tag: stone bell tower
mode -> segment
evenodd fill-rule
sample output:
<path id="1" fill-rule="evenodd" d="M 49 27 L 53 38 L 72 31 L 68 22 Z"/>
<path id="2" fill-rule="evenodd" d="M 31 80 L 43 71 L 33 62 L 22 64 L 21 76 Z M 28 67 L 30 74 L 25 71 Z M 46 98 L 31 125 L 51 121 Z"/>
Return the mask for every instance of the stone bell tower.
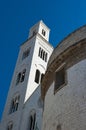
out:
<path id="1" fill-rule="evenodd" d="M 38 106 L 37 105 L 37 100 L 40 99 L 40 90 L 38 90 L 38 88 L 44 75 L 46 70 L 47 64 L 50 56 L 53 50 L 53 48 L 49 43 L 49 34 L 50 30 L 49 29 L 43 22 L 44 21 L 39 21 L 38 23 L 33 26 L 30 30 L 29 36 L 28 38 L 20 47 L 19 55 L 17 61 L 13 76 L 8 94 L 8 95 L 5 107 L 3 114 L 1 125 L 1 130 L 35 130 L 35 126 L 37 125 L 35 122 L 36 118 L 36 114 L 39 121 L 40 118 L 40 114 L 37 115 L 37 112 L 40 110 Z M 38 125 L 39 129 L 40 129 L 41 125 L 40 128 Z M 32 113 L 33 115 L 33 116 L 31 115 Z M 28 110 L 28 114 L 27 112 Z M 30 115 L 29 113 L 30 111 Z M 23 123 L 23 127 L 22 125 Z"/>

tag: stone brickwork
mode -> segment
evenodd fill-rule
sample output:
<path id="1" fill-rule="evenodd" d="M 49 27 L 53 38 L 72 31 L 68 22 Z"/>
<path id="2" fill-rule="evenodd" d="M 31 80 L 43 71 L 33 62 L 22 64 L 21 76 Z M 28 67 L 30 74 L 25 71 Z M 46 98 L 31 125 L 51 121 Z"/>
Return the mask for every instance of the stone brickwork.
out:
<path id="1" fill-rule="evenodd" d="M 43 121 L 42 130 L 85 130 L 86 128 L 86 26 L 83 27 L 71 34 L 59 44 L 51 56 L 51 57 L 49 61 L 47 70 L 45 76 L 43 80 L 41 89 L 42 93 L 42 99 L 44 100 L 44 104 Z M 66 84 L 60 89 L 54 93 L 55 81 L 55 72 L 61 68 L 63 66 L 65 66 L 66 76 Z"/>

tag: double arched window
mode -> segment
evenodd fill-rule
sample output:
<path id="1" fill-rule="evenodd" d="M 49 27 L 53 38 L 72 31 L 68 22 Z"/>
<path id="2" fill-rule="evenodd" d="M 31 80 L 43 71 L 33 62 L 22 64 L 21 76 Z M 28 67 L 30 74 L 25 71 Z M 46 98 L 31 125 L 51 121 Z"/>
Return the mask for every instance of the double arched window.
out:
<path id="1" fill-rule="evenodd" d="M 19 103 L 20 95 L 16 95 L 18 96 L 15 96 L 12 100 L 11 104 L 10 113 L 12 113 L 18 110 Z"/>
<path id="2" fill-rule="evenodd" d="M 39 52 L 38 56 L 44 60 L 46 63 L 47 61 L 47 54 L 40 46 L 39 51 Z"/>
<path id="3" fill-rule="evenodd" d="M 18 73 L 16 83 L 16 85 L 20 83 L 18 82 L 23 82 L 25 77 L 26 69 L 22 70 L 24 71 Z"/>
<path id="4" fill-rule="evenodd" d="M 35 81 L 36 83 L 40 83 L 40 79 L 42 81 L 44 74 L 42 72 L 42 75 L 38 69 L 36 71 L 35 77 Z"/>

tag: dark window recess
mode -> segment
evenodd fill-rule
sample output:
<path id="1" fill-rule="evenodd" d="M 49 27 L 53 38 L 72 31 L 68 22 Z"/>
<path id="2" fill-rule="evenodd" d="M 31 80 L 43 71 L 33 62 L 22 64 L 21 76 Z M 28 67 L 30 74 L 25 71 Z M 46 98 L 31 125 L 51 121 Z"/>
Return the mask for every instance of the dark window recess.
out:
<path id="1" fill-rule="evenodd" d="M 61 125 L 58 125 L 56 130 L 61 130 Z"/>
<path id="2" fill-rule="evenodd" d="M 56 71 L 55 84 L 55 90 L 56 90 L 60 87 L 65 83 L 65 69 L 63 67 L 62 69 L 57 72 Z"/>
<path id="3" fill-rule="evenodd" d="M 41 74 L 41 82 L 42 82 L 44 75 L 45 74 Z"/>
<path id="4" fill-rule="evenodd" d="M 7 130 L 12 130 L 13 128 L 13 124 L 14 123 L 10 122 L 7 127 Z"/>
<path id="5" fill-rule="evenodd" d="M 47 55 L 48 55 L 40 46 L 39 51 L 39 52 L 38 56 L 43 60 L 46 62 L 47 62 Z"/>
<path id="6" fill-rule="evenodd" d="M 39 83 L 40 75 L 40 71 L 38 70 L 36 70 L 35 78 L 35 82 L 38 83 Z"/>
<path id="7" fill-rule="evenodd" d="M 27 49 L 23 54 L 22 59 L 22 60 L 29 56 L 30 50 L 32 48 Z"/>
<path id="8" fill-rule="evenodd" d="M 36 34 L 36 30 L 33 31 L 33 36 Z"/>
<path id="9" fill-rule="evenodd" d="M 45 62 L 47 62 L 47 52 L 45 55 Z"/>
<path id="10" fill-rule="evenodd" d="M 14 97 L 11 103 L 10 114 L 18 110 L 19 102 L 20 96 L 16 96 L 15 99 Z"/>
<path id="11" fill-rule="evenodd" d="M 41 48 L 39 48 L 39 52 L 38 56 L 41 56 Z"/>
<path id="12" fill-rule="evenodd" d="M 34 115 L 30 115 L 29 124 L 29 130 L 34 130 L 35 128 L 36 117 L 36 113 L 32 114 Z"/>
<path id="13" fill-rule="evenodd" d="M 42 35 L 45 36 L 46 34 L 45 30 L 43 28 L 42 30 Z"/>
<path id="14" fill-rule="evenodd" d="M 19 84 L 19 83 L 24 81 L 25 77 L 26 69 L 24 69 L 21 73 L 20 71 L 17 77 L 16 84 L 16 85 Z"/>

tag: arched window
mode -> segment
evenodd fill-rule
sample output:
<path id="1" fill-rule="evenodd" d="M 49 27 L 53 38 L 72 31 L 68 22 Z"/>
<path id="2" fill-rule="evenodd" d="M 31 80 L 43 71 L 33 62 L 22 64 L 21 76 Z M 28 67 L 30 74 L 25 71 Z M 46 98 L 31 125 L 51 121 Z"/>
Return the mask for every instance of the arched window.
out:
<path id="1" fill-rule="evenodd" d="M 17 96 L 13 98 L 11 104 L 10 113 L 12 113 L 18 110 L 19 102 L 20 96 L 18 94 Z"/>
<path id="2" fill-rule="evenodd" d="M 36 112 L 33 110 L 30 115 L 29 120 L 29 129 L 27 130 L 35 130 L 36 122 Z"/>
<path id="3" fill-rule="evenodd" d="M 37 68 L 35 76 L 35 82 L 38 83 L 39 83 L 40 76 L 40 72 Z"/>
<path id="4" fill-rule="evenodd" d="M 7 128 L 7 130 L 12 130 L 13 128 L 13 123 L 11 122 L 9 122 Z"/>
<path id="5" fill-rule="evenodd" d="M 24 69 L 21 73 L 20 71 L 17 77 L 16 84 L 16 85 L 20 83 L 21 82 L 23 82 L 25 77 L 26 69 Z"/>

